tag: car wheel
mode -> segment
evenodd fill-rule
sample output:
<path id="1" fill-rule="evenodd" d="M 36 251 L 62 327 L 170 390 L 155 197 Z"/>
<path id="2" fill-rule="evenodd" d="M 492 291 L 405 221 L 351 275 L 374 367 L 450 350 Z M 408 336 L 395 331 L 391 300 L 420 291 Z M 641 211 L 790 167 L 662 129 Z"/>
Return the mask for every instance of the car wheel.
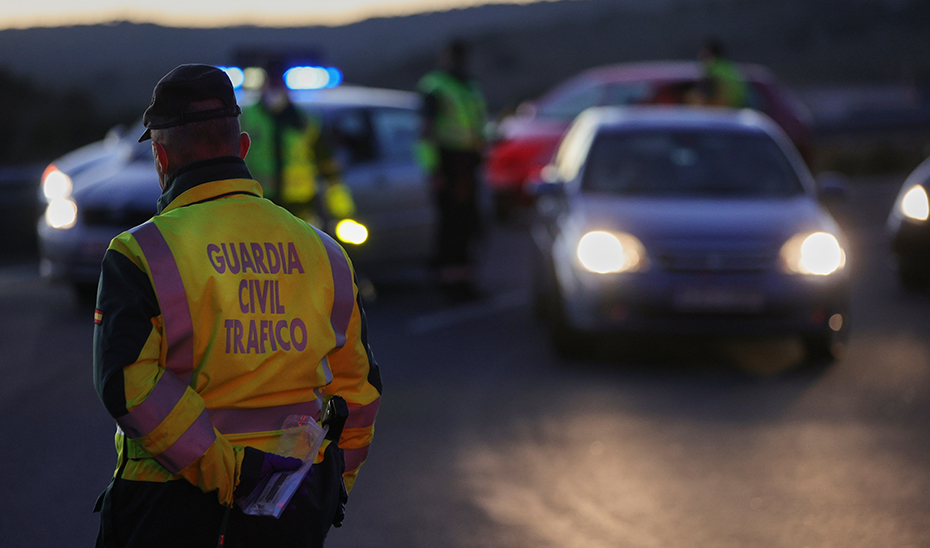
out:
<path id="1" fill-rule="evenodd" d="M 845 350 L 845 340 L 837 333 L 830 332 L 822 334 L 808 336 L 804 338 L 804 346 L 806 354 L 806 362 L 811 365 L 822 364 L 830 364 L 842 357 Z"/>
<path id="2" fill-rule="evenodd" d="M 594 336 L 580 331 L 572 326 L 566 316 L 561 296 L 556 292 L 551 297 L 548 304 L 548 324 L 552 345 L 558 356 L 568 359 L 575 358 L 587 358 L 593 355 L 595 346 Z"/>
<path id="3" fill-rule="evenodd" d="M 899 278 L 903 286 L 908 290 L 926 290 L 930 281 L 930 263 L 900 258 L 898 265 L 898 270 Z"/>
<path id="4" fill-rule="evenodd" d="M 554 313 L 554 296 L 555 291 L 552 270 L 551 261 L 547 260 L 539 250 L 535 249 L 532 259 L 532 303 L 533 313 L 535 318 L 544 322 L 548 322 Z"/>

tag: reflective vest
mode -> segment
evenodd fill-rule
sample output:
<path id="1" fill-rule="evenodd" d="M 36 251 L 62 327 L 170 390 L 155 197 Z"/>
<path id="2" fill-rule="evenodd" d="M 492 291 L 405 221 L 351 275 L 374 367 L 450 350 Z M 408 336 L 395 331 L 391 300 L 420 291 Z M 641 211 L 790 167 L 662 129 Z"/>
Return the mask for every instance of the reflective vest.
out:
<path id="1" fill-rule="evenodd" d="M 434 146 L 456 150 L 478 151 L 483 147 L 485 126 L 487 114 L 485 102 L 477 84 L 472 81 L 464 81 L 445 71 L 436 70 L 427 74 L 418 82 L 418 90 L 425 95 L 432 95 L 438 99 L 438 110 L 434 120 L 433 135 L 435 139 Z M 417 152 L 423 164 L 423 149 Z"/>
<path id="2" fill-rule="evenodd" d="M 363 312 L 357 302 L 353 270 L 345 252 L 333 239 L 262 197 L 261 188 L 255 180 L 235 179 L 200 183 L 178 195 L 157 217 L 113 239 L 105 259 L 101 296 L 107 281 L 107 271 L 127 259 L 149 278 L 161 313 L 153 318 L 138 357 L 121 369 L 126 414 L 115 417 L 118 427 L 116 442 L 124 479 L 161 482 L 183 478 L 207 492 L 217 489 L 220 502 L 231 504 L 245 445 L 273 452 L 285 418 L 293 414 L 319 417 L 326 397 L 337 393 L 346 399 L 351 413 L 339 445 L 346 453 L 346 483 L 350 490 L 367 453 L 380 400 L 380 380 L 365 341 Z M 106 299 L 101 297 L 95 348 L 95 368 L 106 366 L 108 358 L 96 356 L 121 345 L 122 341 L 101 342 L 110 322 Z M 108 401 L 106 380 L 119 376 L 111 372 L 97 387 L 109 410 L 118 406 Z"/>
<path id="3" fill-rule="evenodd" d="M 320 138 L 320 127 L 314 120 L 304 120 L 305 124 L 303 128 L 284 124 L 280 126 L 281 152 L 281 160 L 280 173 L 276 154 L 275 119 L 260 101 L 243 109 L 240 119 L 243 130 L 249 133 L 252 142 L 246 161 L 252 176 L 261 183 L 266 197 L 282 204 L 309 202 L 317 193 L 317 170 L 314 149 L 316 141 Z"/>
<path id="4" fill-rule="evenodd" d="M 714 85 L 714 95 L 711 99 L 711 103 L 716 105 L 737 108 L 746 107 L 748 98 L 748 85 L 738 68 L 732 63 L 723 59 L 715 59 L 707 65 L 707 74 Z"/>
<path id="5" fill-rule="evenodd" d="M 240 120 L 243 130 L 249 133 L 252 140 L 246 162 L 253 177 L 261 183 L 265 196 L 286 207 L 296 214 L 305 216 L 309 213 L 298 206 L 307 205 L 318 193 L 317 177 L 322 177 L 328 181 L 323 197 L 327 213 L 337 219 L 351 217 L 356 210 L 351 190 L 339 180 L 339 166 L 330 154 L 320 154 L 321 127 L 314 118 L 304 118 L 305 127 L 301 128 L 285 124 L 280 126 L 281 152 L 281 165 L 279 170 L 276 150 L 275 119 L 259 101 L 243 109 Z M 313 214 L 307 220 L 313 219 L 317 225 L 320 221 Z"/>

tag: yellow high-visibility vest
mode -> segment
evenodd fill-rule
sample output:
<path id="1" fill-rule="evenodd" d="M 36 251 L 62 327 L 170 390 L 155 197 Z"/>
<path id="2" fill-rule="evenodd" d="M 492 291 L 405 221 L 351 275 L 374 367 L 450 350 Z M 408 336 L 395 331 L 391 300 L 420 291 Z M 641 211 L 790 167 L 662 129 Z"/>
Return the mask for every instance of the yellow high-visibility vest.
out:
<path id="1" fill-rule="evenodd" d="M 180 194 L 152 220 L 114 238 L 107 254 L 121 254 L 151 279 L 161 314 L 152 319 L 147 341 L 136 359 L 121 370 L 127 414 L 117 418 L 116 442 L 125 479 L 161 482 L 183 478 L 207 492 L 216 490 L 221 503 L 231 504 L 245 445 L 273 452 L 285 418 L 291 414 L 319 416 L 327 396 L 338 393 L 349 403 L 350 417 L 339 443 L 346 455 L 346 482 L 349 490 L 366 456 L 380 399 L 380 387 L 369 382 L 372 366 L 363 335 L 363 320 L 351 263 L 342 248 L 328 236 L 263 197 L 259 183 L 249 179 L 230 179 L 199 184 Z M 106 332 L 107 310 L 99 311 L 101 331 Z"/>

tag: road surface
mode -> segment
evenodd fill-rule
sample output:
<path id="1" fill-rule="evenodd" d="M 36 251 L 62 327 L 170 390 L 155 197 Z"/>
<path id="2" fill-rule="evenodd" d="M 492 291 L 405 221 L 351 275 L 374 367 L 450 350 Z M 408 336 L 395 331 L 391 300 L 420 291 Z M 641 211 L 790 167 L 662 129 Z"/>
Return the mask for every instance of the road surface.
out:
<path id="1" fill-rule="evenodd" d="M 330 548 L 492 547 L 539 548 L 832 547 L 930 547 L 930 295 L 905 293 L 895 281 L 882 224 L 902 177 L 853 185 L 843 215 L 853 246 L 850 256 L 855 280 L 851 337 L 845 357 L 828 367 L 797 368 L 802 356 L 799 342 L 791 339 L 736 341 L 651 341 L 630 350 L 616 347 L 589 361 L 560 361 L 548 345 L 547 332 L 532 316 L 526 266 L 530 240 L 521 227 L 498 227 L 492 231 L 482 279 L 489 296 L 482 302 L 449 309 L 421 276 L 403 276 L 379 285 L 378 299 L 368 307 L 371 342 L 383 372 L 385 394 L 372 453 L 351 496 L 345 526 L 330 533 Z M 92 310 L 76 301 L 67 288 L 48 286 L 36 277 L 36 265 L 28 263 L 0 268 L 0 411 L 3 415 L 0 448 L 0 545 L 12 547 L 91 546 L 98 526 L 91 507 L 114 469 L 113 425 L 93 391 L 91 379 Z"/>

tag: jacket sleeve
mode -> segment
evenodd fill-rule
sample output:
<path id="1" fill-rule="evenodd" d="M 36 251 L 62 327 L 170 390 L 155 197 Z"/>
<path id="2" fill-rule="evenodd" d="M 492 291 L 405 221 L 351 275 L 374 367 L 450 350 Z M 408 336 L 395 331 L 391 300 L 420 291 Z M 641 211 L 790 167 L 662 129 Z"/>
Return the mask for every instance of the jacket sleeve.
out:
<path id="1" fill-rule="evenodd" d="M 366 460 L 374 431 L 374 425 L 381 400 L 382 386 L 380 370 L 369 346 L 366 317 L 353 275 L 354 302 L 347 331 L 345 344 L 331 353 L 327 358 L 333 374 L 333 380 L 325 389 L 326 395 L 341 395 L 346 401 L 349 408 L 349 415 L 339 443 L 345 454 L 346 468 L 344 476 L 347 489 L 351 490 L 361 466 Z"/>
<path id="2" fill-rule="evenodd" d="M 94 383 L 99 397 L 126 437 L 128 453 L 120 458 L 150 460 L 150 467 L 163 472 L 150 479 L 182 477 L 205 492 L 217 490 L 220 503 L 231 504 L 244 453 L 242 447 L 234 447 L 212 426 L 201 397 L 182 379 L 164 366 L 166 353 L 160 307 L 140 251 L 131 236 L 123 234 L 113 241 L 103 260 L 95 316 L 94 353 Z"/>

